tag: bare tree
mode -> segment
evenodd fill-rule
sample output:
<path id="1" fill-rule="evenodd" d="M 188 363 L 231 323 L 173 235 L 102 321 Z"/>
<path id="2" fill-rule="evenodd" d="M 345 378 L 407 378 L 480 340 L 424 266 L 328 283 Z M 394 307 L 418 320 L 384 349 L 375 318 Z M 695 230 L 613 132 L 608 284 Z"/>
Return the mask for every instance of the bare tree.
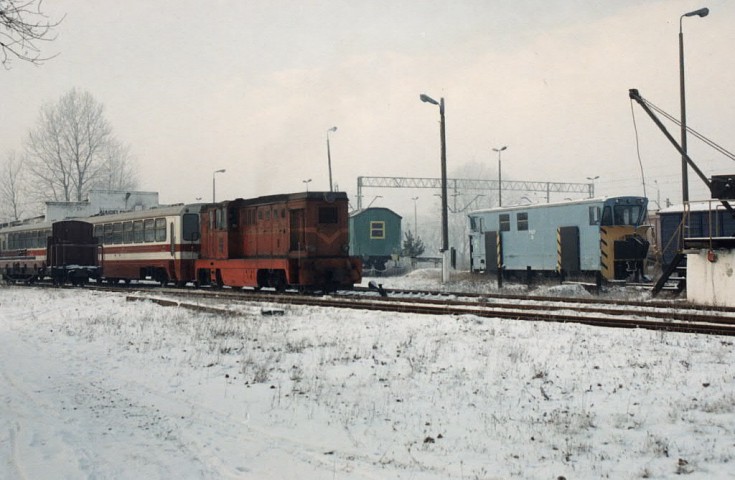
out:
<path id="1" fill-rule="evenodd" d="M 111 178 L 119 185 L 136 183 L 129 161 L 128 149 L 119 145 L 112 134 L 112 129 L 105 117 L 103 105 L 97 102 L 90 93 L 72 89 L 55 104 L 47 104 L 42 107 L 36 127 L 30 132 L 26 141 L 29 174 L 33 177 L 39 201 L 81 201 L 85 199 L 90 189 L 108 183 Z"/>
<path id="2" fill-rule="evenodd" d="M 42 11 L 43 0 L 0 0 L 0 57 L 3 65 L 8 69 L 12 57 L 38 65 L 55 56 L 43 57 L 38 43 L 54 41 L 56 37 L 54 30 L 62 21 L 51 21 Z"/>
<path id="3" fill-rule="evenodd" d="M 93 187 L 106 190 L 131 190 L 137 188 L 138 181 L 136 172 L 134 168 L 132 156 L 130 152 L 130 147 L 112 139 L 106 146 L 102 154 L 104 165 L 98 179 Z"/>
<path id="4" fill-rule="evenodd" d="M 22 158 L 16 155 L 15 151 L 9 151 L 0 170 L 0 211 L 3 217 L 12 221 L 16 221 L 20 219 L 24 212 L 22 207 L 23 195 L 22 180 L 23 163 Z"/>

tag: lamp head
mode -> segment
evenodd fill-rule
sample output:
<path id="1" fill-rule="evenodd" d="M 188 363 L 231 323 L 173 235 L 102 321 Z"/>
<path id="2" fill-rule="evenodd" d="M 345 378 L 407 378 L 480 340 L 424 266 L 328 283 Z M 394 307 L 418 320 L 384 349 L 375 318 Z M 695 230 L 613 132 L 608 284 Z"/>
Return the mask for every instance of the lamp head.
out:
<path id="1" fill-rule="evenodd" d="M 439 105 L 439 102 L 438 102 L 427 95 L 423 94 L 420 94 L 420 100 L 423 102 L 430 103 L 435 105 Z"/>
<path id="2" fill-rule="evenodd" d="M 705 7 L 685 14 L 683 16 L 689 17 L 694 16 L 704 17 L 708 15 L 709 13 L 709 9 Z"/>
<path id="3" fill-rule="evenodd" d="M 328 128 L 328 132 L 336 132 L 337 130 L 337 126 L 334 126 L 329 129 Z"/>

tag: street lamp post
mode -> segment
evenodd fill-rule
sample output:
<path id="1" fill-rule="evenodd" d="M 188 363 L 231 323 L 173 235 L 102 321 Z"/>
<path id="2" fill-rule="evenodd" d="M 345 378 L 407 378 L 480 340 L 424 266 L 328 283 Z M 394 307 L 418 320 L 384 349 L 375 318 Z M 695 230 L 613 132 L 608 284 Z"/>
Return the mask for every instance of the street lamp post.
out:
<path id="1" fill-rule="evenodd" d="M 684 51 L 683 36 L 682 21 L 684 17 L 698 16 L 703 17 L 707 16 L 709 12 L 709 8 L 703 8 L 680 15 L 679 48 L 679 62 L 680 84 L 681 130 L 682 166 L 682 202 L 689 202 L 688 181 L 688 167 L 686 157 L 687 152 L 686 125 L 685 85 L 684 64 Z"/>
<path id="2" fill-rule="evenodd" d="M 447 283 L 449 278 L 449 263 L 447 257 L 449 255 L 448 236 L 448 215 L 447 192 L 446 138 L 445 135 L 445 108 L 444 99 L 442 96 L 439 102 L 424 94 L 420 94 L 420 101 L 433 104 L 439 106 L 440 114 L 440 129 L 441 151 L 441 179 L 442 201 L 442 246 L 441 251 L 443 260 L 442 275 L 442 283 Z"/>
<path id="3" fill-rule="evenodd" d="M 411 200 L 413 200 L 414 204 L 414 235 L 417 239 L 418 238 L 417 229 L 417 201 L 419 198 L 418 196 L 416 197 L 412 197 Z"/>
<path id="4" fill-rule="evenodd" d="M 336 126 L 333 127 L 327 130 L 327 150 L 328 158 L 329 180 L 329 192 L 333 191 L 332 175 L 331 160 L 330 144 L 329 137 L 329 133 L 332 132 L 336 132 L 337 128 Z"/>
<path id="5" fill-rule="evenodd" d="M 493 148 L 492 150 L 498 153 L 498 190 L 499 195 L 498 206 L 502 206 L 502 181 L 501 158 L 501 152 L 507 149 L 507 146 L 504 146 L 500 148 Z"/>
<path id="6" fill-rule="evenodd" d="M 215 175 L 218 173 L 223 173 L 227 170 L 224 169 L 214 170 L 212 177 L 212 195 L 213 199 L 212 202 L 215 203 L 216 201 L 216 190 Z"/>
<path id="7" fill-rule="evenodd" d="M 587 177 L 585 178 L 591 182 L 591 184 L 589 194 L 589 198 L 594 198 L 595 188 L 595 180 L 600 179 L 599 175 L 592 177 Z"/>
<path id="8" fill-rule="evenodd" d="M 312 180 L 310 177 L 309 179 L 303 180 L 302 181 L 303 184 L 304 182 L 306 189 L 307 194 L 309 191 L 309 185 L 308 185 Z"/>

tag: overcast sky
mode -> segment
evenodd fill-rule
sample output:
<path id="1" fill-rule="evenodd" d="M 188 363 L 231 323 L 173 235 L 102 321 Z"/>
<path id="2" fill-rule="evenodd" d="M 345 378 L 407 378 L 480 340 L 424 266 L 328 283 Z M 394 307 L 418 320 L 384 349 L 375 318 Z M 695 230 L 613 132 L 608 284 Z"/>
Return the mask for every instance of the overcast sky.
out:
<path id="1" fill-rule="evenodd" d="M 680 14 L 706 6 L 712 11 L 707 18 L 684 18 L 688 125 L 735 152 L 735 4 L 731 1 L 650 0 L 422 1 L 309 1 L 61 0 L 43 3 L 52 18 L 66 14 L 55 42 L 43 46 L 46 54 L 60 54 L 39 68 L 18 62 L 1 72 L 0 154 L 20 149 L 44 102 L 54 102 L 74 86 L 88 91 L 102 104 L 119 139 L 130 144 L 139 168 L 142 189 L 160 192 L 162 202 L 210 201 L 213 170 L 224 168 L 226 173 L 217 175 L 217 198 L 224 199 L 304 190 L 304 180 L 311 178 L 311 190 L 329 189 L 326 138 L 328 128 L 339 127 L 330 137 L 334 182 L 354 197 L 358 176 L 439 177 L 439 108 L 419 101 L 419 93 L 445 98 L 449 176 L 497 179 L 497 156 L 491 148 L 503 146 L 503 179 L 580 182 L 597 175 L 597 192 L 604 195 L 643 194 L 628 88 L 639 88 L 643 96 L 678 118 L 679 114 L 678 33 Z M 649 198 L 665 200 L 681 201 L 680 157 L 637 105 L 633 106 Z M 707 174 L 735 172 L 733 163 L 690 138 L 690 154 Z M 410 191 L 401 194 L 382 206 L 413 214 Z M 707 191 L 692 172 L 690 179 L 691 198 L 705 198 Z M 372 189 L 366 197 L 384 193 Z M 678 139 L 678 126 L 669 126 Z"/>

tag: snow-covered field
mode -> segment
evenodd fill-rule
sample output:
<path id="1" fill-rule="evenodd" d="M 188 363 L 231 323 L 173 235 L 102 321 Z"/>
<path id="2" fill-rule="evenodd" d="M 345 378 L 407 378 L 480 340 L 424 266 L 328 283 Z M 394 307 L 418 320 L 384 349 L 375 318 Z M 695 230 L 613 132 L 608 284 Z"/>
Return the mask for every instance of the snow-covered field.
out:
<path id="1" fill-rule="evenodd" d="M 282 316 L 262 315 L 260 306 L 231 307 L 239 312 L 220 316 L 126 300 L 124 295 L 77 290 L 46 290 L 1 286 L 0 291 L 0 479 L 219 479 L 316 479 L 673 478 L 735 478 L 735 355 L 732 338 L 594 328 L 583 326 L 462 317 L 402 315 L 287 306 Z M 437 287 L 434 273 L 378 280 L 386 286 Z"/>

